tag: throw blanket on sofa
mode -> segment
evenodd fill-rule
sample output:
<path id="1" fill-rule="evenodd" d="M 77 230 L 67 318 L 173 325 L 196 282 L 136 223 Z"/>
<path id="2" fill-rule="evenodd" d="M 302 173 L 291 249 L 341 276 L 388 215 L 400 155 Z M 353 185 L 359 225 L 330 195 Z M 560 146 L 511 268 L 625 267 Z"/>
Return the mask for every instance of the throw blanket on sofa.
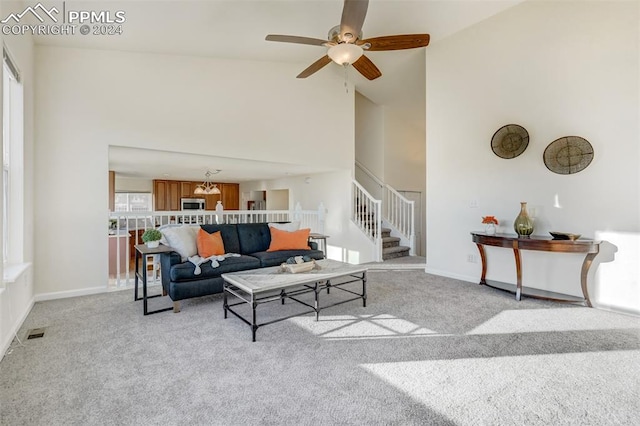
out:
<path id="1" fill-rule="evenodd" d="M 201 275 L 201 270 L 200 265 L 207 262 L 207 261 L 211 261 L 211 267 L 216 269 L 219 265 L 219 261 L 223 261 L 228 257 L 240 257 L 240 254 L 232 253 L 227 253 L 223 255 L 213 255 L 209 257 L 205 258 L 198 255 L 188 257 L 188 261 L 189 261 L 195 265 L 194 275 Z"/>

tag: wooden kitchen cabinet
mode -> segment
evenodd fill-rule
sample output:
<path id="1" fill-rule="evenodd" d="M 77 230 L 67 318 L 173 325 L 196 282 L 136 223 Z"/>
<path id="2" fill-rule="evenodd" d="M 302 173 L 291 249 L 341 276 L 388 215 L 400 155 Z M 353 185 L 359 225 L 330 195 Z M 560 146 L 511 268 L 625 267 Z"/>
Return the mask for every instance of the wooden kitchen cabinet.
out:
<path id="1" fill-rule="evenodd" d="M 222 201 L 225 210 L 239 210 L 239 184 L 235 183 L 217 183 L 217 187 L 221 190 L 221 194 L 201 195 L 194 195 L 194 189 L 203 182 L 169 180 L 153 180 L 153 202 L 155 211 L 179 211 L 181 208 L 181 198 L 205 198 L 205 210 L 215 210 L 218 201 Z"/>
<path id="2" fill-rule="evenodd" d="M 115 172 L 113 171 L 109 171 L 108 173 L 109 201 L 109 211 L 112 212 L 115 210 Z"/>
<path id="3" fill-rule="evenodd" d="M 146 231 L 143 229 L 137 229 L 135 230 L 129 230 L 129 239 L 128 237 L 129 245 L 129 256 L 131 260 L 135 260 L 135 245 L 140 244 L 145 244 L 142 240 L 142 234 Z M 125 249 L 120 249 L 123 250 Z"/>
<path id="4" fill-rule="evenodd" d="M 221 194 L 212 194 L 210 195 L 204 195 L 205 201 L 205 210 L 214 210 L 216 209 L 217 201 L 221 200 Z M 220 184 L 218 184 L 218 188 L 220 188 Z"/>
<path id="5" fill-rule="evenodd" d="M 183 181 L 181 182 L 180 183 L 180 188 L 181 198 L 200 198 L 195 196 L 193 192 L 195 189 L 197 184 L 195 182 Z"/>
<path id="6" fill-rule="evenodd" d="M 221 188 L 222 196 L 222 203 L 225 210 L 239 210 L 239 184 L 233 183 L 223 183 Z"/>
<path id="7" fill-rule="evenodd" d="M 181 208 L 180 202 L 181 194 L 180 181 L 164 180 L 153 180 L 153 186 L 154 190 L 153 195 L 154 211 L 179 211 Z"/>
<path id="8" fill-rule="evenodd" d="M 154 192 L 153 193 L 153 209 L 156 211 L 164 211 L 168 210 L 167 205 L 167 180 L 154 180 L 153 183 Z"/>
<path id="9" fill-rule="evenodd" d="M 167 193 L 168 201 L 167 203 L 170 211 L 177 211 L 181 210 L 181 204 L 180 200 L 181 196 L 180 187 L 180 181 L 168 181 L 168 189 Z"/>

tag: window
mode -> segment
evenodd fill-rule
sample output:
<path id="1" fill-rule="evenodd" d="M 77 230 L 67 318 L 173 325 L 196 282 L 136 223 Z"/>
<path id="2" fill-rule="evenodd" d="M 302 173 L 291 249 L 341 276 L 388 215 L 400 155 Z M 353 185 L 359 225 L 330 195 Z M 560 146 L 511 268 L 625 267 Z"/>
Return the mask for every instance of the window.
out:
<path id="1" fill-rule="evenodd" d="M 20 73 L 5 46 L 3 50 L 3 107 L 2 116 L 3 146 L 2 155 L 3 173 L 2 198 L 3 202 L 2 215 L 3 230 L 2 237 L 4 263 L 19 263 L 23 261 L 23 244 L 24 212 L 23 201 L 24 197 L 23 138 L 23 87 L 20 81 Z"/>
<path id="2" fill-rule="evenodd" d="M 138 193 L 123 192 L 115 194 L 115 212 L 148 212 L 152 211 L 152 193 Z"/>

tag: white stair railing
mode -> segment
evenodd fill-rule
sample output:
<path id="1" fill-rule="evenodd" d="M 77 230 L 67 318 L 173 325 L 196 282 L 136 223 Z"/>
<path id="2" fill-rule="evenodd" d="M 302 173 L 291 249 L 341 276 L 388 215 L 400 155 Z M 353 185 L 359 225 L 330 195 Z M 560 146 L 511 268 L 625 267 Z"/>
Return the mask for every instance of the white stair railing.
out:
<path id="1" fill-rule="evenodd" d="M 409 240 L 410 254 L 415 256 L 415 208 L 413 200 L 409 200 L 399 193 L 393 188 L 386 183 L 383 188 L 383 218 L 406 239 Z"/>
<path id="2" fill-rule="evenodd" d="M 389 185 L 384 183 L 370 170 L 359 161 L 355 161 L 355 165 L 357 170 L 356 177 L 358 175 L 366 180 L 366 185 L 370 192 L 381 194 L 382 204 L 382 218 L 391 229 L 395 232 L 394 236 L 399 236 L 402 240 L 402 244 L 406 244 L 410 249 L 410 255 L 415 255 L 415 206 L 413 201 L 406 198 Z"/>
<path id="3" fill-rule="evenodd" d="M 361 185 L 376 199 L 382 200 L 383 196 L 383 188 L 385 184 L 369 169 L 357 160 L 355 162 L 355 180 Z"/>
<path id="4" fill-rule="evenodd" d="M 382 261 L 382 243 L 381 230 L 382 224 L 381 219 L 382 215 L 381 205 L 381 201 L 373 198 L 357 181 L 352 180 L 352 206 L 351 219 L 359 228 L 371 241 L 373 245 L 373 256 L 376 261 Z"/>

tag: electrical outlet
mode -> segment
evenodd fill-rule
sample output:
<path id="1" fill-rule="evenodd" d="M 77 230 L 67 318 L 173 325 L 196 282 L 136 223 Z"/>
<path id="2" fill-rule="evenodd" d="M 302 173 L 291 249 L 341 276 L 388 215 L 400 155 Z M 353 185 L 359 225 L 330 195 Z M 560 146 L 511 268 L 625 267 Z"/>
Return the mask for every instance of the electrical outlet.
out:
<path id="1" fill-rule="evenodd" d="M 469 200 L 469 208 L 479 208 L 479 201 L 476 199 L 471 199 L 473 200 Z"/>
<path id="2" fill-rule="evenodd" d="M 468 254 L 467 257 L 467 262 L 472 263 L 478 263 L 478 259 L 477 255 L 472 254 Z"/>

